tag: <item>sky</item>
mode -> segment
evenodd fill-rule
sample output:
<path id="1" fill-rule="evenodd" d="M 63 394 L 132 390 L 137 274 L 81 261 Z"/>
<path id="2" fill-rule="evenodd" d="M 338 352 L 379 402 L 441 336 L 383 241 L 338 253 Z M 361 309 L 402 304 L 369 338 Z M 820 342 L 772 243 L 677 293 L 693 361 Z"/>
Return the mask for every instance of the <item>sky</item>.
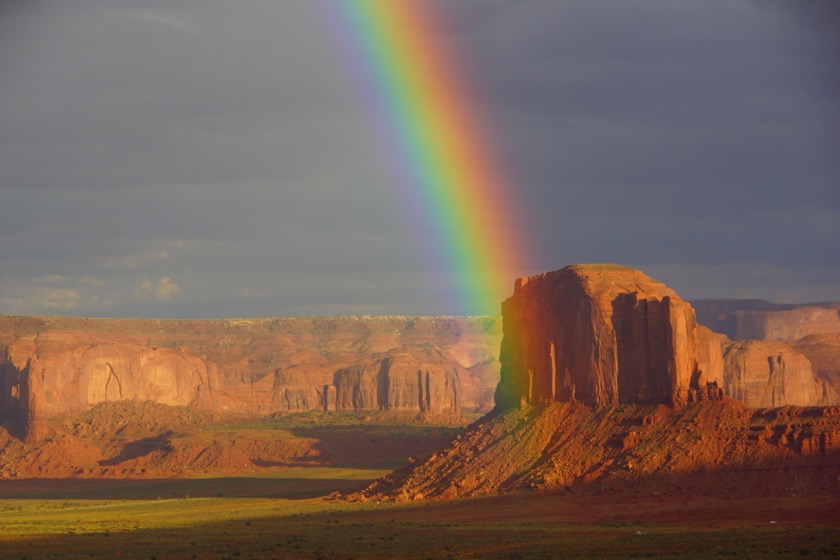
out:
<path id="1" fill-rule="evenodd" d="M 191 0 L 0 0 L 0 314 L 205 318 L 298 315 L 456 315 L 464 312 L 431 221 L 397 177 L 377 130 L 377 110 L 366 97 L 359 62 L 352 59 L 333 3 L 326 0 L 255 1 Z M 686 298 L 761 298 L 778 302 L 840 301 L 840 11 L 831 2 L 770 0 L 427 0 L 437 7 L 442 26 L 436 38 L 461 70 L 488 146 L 508 177 L 510 215 L 519 226 L 521 270 L 510 271 L 511 293 L 515 278 L 587 262 L 610 262 L 640 268 Z"/>

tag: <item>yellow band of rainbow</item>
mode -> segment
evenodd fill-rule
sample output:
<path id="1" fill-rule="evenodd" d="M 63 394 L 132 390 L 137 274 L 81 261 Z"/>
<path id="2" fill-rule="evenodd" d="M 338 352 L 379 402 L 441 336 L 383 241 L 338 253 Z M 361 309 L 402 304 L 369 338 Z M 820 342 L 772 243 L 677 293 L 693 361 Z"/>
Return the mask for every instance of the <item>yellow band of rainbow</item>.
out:
<path id="1" fill-rule="evenodd" d="M 458 54 L 447 48 L 433 8 L 437 3 L 420 0 L 336 0 L 333 5 L 339 13 L 340 24 L 348 29 L 358 54 L 362 58 L 377 98 L 376 107 L 383 112 L 400 161 L 409 182 L 439 238 L 447 268 L 454 276 L 462 315 L 498 314 L 500 301 L 509 295 L 515 275 L 521 272 L 519 230 L 513 224 L 515 219 L 510 187 L 475 113 L 475 99 L 470 90 L 466 74 L 458 67 Z"/>

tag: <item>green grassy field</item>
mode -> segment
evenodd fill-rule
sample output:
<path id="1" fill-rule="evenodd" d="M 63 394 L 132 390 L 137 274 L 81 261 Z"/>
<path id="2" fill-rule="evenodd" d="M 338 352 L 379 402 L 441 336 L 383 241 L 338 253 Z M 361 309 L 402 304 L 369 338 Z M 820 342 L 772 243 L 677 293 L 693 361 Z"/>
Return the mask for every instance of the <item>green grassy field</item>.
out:
<path id="1" fill-rule="evenodd" d="M 762 512 L 725 525 L 707 521 L 654 522 L 635 519 L 633 511 L 602 503 L 604 521 L 587 521 L 579 503 L 563 498 L 520 496 L 411 504 L 345 502 L 319 497 L 337 489 L 355 488 L 382 472 L 353 469 L 290 469 L 259 478 L 187 479 L 136 481 L 43 481 L 16 494 L 7 491 L 0 503 L 0 558 L 117 558 L 136 559 L 193 558 L 321 558 L 325 559 L 408 558 L 497 558 L 520 559 L 579 558 L 762 558 L 837 557 L 840 553 L 840 532 L 836 523 L 769 523 Z"/>

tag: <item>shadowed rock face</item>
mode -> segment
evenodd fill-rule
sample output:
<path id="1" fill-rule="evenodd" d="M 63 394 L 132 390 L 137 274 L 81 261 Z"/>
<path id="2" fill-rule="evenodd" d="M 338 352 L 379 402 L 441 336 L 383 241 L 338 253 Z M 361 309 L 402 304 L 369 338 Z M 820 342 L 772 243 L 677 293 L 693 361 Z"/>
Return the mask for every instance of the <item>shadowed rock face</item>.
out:
<path id="1" fill-rule="evenodd" d="M 497 408 L 505 409 L 527 404 L 579 401 L 601 406 L 623 403 L 657 403 L 679 406 L 688 400 L 707 397 L 708 383 L 721 383 L 713 344 L 705 344 L 703 356 L 710 364 L 704 370 L 698 360 L 697 327 L 693 309 L 672 290 L 637 270 L 613 265 L 576 265 L 517 281 L 513 296 L 503 303 L 504 336 L 500 357 L 502 363 L 501 380 L 496 393 Z"/>
<path id="2" fill-rule="evenodd" d="M 492 407 L 491 393 L 498 379 L 497 355 L 501 332 L 498 317 L 357 317 L 192 321 L 124 320 L 0 316 L 0 421 L 20 435 L 37 436 L 39 419 L 87 409 L 98 403 L 113 401 L 148 401 L 169 405 L 186 405 L 213 412 L 262 415 L 277 412 L 362 409 L 405 410 L 437 414 L 486 411 Z"/>

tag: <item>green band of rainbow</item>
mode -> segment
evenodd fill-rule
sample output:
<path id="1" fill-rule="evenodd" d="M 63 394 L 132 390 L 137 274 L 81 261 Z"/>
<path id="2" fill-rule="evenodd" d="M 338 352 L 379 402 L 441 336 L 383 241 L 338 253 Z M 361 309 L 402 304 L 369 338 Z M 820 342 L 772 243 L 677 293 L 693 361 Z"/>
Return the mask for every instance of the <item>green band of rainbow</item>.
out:
<path id="1" fill-rule="evenodd" d="M 385 115 L 404 173 L 439 237 L 441 249 L 454 276 L 463 315 L 497 314 L 500 301 L 510 293 L 513 278 L 519 272 L 517 228 L 511 225 L 514 207 L 509 202 L 509 187 L 473 112 L 474 101 L 463 74 L 457 66 L 457 54 L 446 49 L 432 7 L 435 3 L 418 0 L 337 0 L 334 5 L 340 13 L 342 24 L 348 28 L 378 98 L 377 105 Z"/>

